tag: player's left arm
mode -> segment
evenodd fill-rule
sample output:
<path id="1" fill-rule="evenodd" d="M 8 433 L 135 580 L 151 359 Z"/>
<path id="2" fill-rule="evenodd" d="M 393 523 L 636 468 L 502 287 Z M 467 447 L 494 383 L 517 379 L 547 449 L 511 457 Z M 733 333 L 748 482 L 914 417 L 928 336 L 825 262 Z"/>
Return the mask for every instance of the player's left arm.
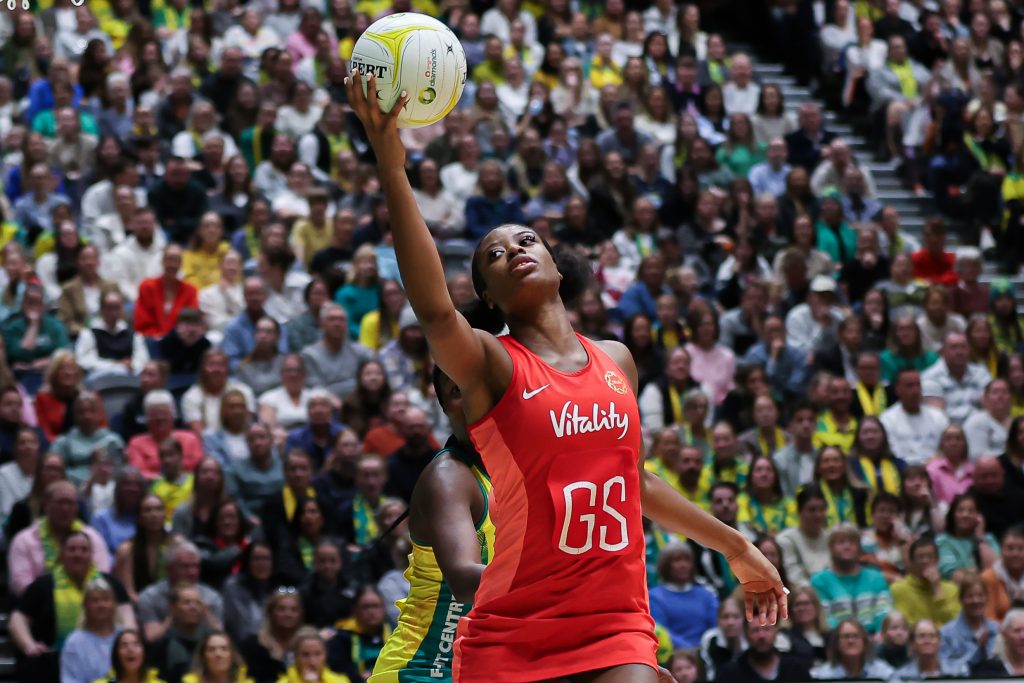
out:
<path id="1" fill-rule="evenodd" d="M 639 476 L 643 514 L 668 531 L 685 536 L 724 555 L 745 591 L 747 618 L 752 620 L 756 609 L 762 622 L 775 623 L 777 617 L 788 618 L 786 591 L 777 570 L 751 542 L 737 530 L 725 524 L 685 498 L 660 478 L 644 468 L 645 451 L 641 440 L 637 465 Z M 638 386 L 638 373 L 633 359 L 627 348 L 619 342 L 598 342 L 619 366 L 628 378 L 635 394 Z"/>

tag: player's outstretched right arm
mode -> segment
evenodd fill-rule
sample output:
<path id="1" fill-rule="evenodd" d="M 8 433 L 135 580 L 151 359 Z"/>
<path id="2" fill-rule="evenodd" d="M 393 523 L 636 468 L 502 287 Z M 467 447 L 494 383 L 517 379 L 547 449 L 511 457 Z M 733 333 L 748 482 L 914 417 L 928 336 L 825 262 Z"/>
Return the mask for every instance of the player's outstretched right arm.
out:
<path id="1" fill-rule="evenodd" d="M 364 76 L 357 69 L 347 80 L 347 92 L 350 105 L 363 124 L 378 161 L 380 180 L 389 211 L 398 263 L 409 301 L 421 324 L 437 364 L 462 388 L 477 386 L 487 375 L 487 349 L 484 337 L 490 337 L 495 347 L 502 348 L 489 334 L 476 332 L 457 311 L 448 293 L 442 263 L 431 235 L 419 211 L 405 170 L 406 154 L 397 130 L 397 116 L 409 98 L 405 91 L 389 113 L 382 112 L 376 102 L 376 78 L 371 74 L 366 80 L 369 99 L 360 84 Z"/>

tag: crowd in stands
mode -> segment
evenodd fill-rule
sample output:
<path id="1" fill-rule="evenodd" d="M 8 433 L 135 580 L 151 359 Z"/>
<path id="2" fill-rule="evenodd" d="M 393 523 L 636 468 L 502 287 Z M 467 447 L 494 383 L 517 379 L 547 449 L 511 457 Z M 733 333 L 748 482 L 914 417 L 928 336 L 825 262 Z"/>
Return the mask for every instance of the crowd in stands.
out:
<path id="1" fill-rule="evenodd" d="M 404 293 L 372 150 L 346 102 L 344 82 L 354 41 L 376 17 L 405 10 L 439 16 L 458 33 L 470 74 L 460 105 L 436 125 L 402 131 L 416 200 L 448 266 L 450 296 L 461 307 L 476 298 L 467 258 L 478 238 L 506 221 L 529 225 L 555 250 L 577 250 L 593 263 L 593 284 L 572 307 L 579 334 L 623 341 L 636 359 L 647 466 L 690 500 L 746 534 L 779 569 L 791 591 L 789 619 L 777 626 L 745 621 L 742 594 L 724 556 L 647 526 L 648 579 L 662 662 L 680 682 L 1024 676 L 1024 330 L 1011 281 L 980 282 L 986 257 L 1014 275 L 1024 254 L 1024 8 L 1015 0 L 703 0 L 441 0 L 36 0 L 0 14 L 0 514 L 18 681 L 192 683 L 355 682 L 366 678 L 396 623 L 411 542 L 403 516 L 419 474 L 451 433 L 434 393 L 430 352 Z M 756 79 L 754 56 L 730 48 L 731 8 L 763 15 L 766 50 L 872 134 L 880 155 L 896 159 L 909 186 L 938 209 L 917 240 L 880 196 L 870 168 L 828 127 L 817 103 L 787 109 L 782 87 Z"/>

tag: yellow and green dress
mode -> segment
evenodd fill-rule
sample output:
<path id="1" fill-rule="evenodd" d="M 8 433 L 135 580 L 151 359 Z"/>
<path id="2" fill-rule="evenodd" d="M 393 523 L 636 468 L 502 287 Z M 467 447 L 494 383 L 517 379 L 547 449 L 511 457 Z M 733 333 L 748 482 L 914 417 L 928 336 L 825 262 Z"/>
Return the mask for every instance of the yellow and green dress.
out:
<path id="1" fill-rule="evenodd" d="M 439 568 L 432 547 L 413 538 L 409 567 L 404 574 L 411 587 L 408 596 L 396 604 L 400 610 L 398 624 L 378 656 L 373 672 L 369 679 L 370 683 L 426 683 L 434 681 L 451 681 L 453 652 L 456 630 L 460 619 L 470 611 L 471 605 L 456 601 Z M 490 517 L 488 499 L 492 487 L 489 477 L 478 456 L 465 450 L 452 439 L 437 455 L 447 454 L 470 468 L 484 497 L 484 510 L 475 525 L 483 564 L 488 564 L 493 554 L 495 529 Z"/>

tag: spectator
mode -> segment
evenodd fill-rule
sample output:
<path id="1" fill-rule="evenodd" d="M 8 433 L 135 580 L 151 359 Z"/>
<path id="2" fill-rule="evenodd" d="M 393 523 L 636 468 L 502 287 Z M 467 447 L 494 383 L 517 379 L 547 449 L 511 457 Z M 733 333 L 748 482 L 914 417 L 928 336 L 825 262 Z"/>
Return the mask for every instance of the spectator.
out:
<path id="1" fill-rule="evenodd" d="M 167 516 L 163 500 L 156 493 L 150 493 L 143 496 L 137 507 L 137 522 L 133 529 L 133 535 L 127 539 L 116 550 L 114 572 L 124 587 L 129 598 L 133 605 L 138 603 L 139 594 L 157 581 L 162 568 L 162 558 L 171 536 L 165 527 Z"/>
<path id="2" fill-rule="evenodd" d="M 940 630 L 940 656 L 945 660 L 970 665 L 990 658 L 994 651 L 999 628 L 998 622 L 986 616 L 986 607 L 989 599 L 985 581 L 974 576 L 966 576 L 960 585 L 961 613 L 956 619 L 945 624 Z"/>
<path id="3" fill-rule="evenodd" d="M 284 483 L 284 477 L 280 458 L 275 453 L 270 430 L 265 424 L 257 422 L 248 427 L 246 438 L 249 455 L 249 459 L 236 462 L 227 470 L 227 489 L 239 504 L 245 517 L 252 523 L 259 519 L 266 501 L 281 490 Z"/>
<path id="4" fill-rule="evenodd" d="M 892 600 L 888 586 L 881 572 L 874 568 L 860 566 L 861 544 L 859 531 L 853 526 L 841 525 L 829 533 L 829 547 L 831 558 L 831 566 L 811 576 L 811 585 L 819 595 L 829 626 L 835 628 L 846 619 L 857 619 L 870 634 L 880 632 L 882 619 L 891 608 Z"/>
<path id="5" fill-rule="evenodd" d="M 313 563 L 313 571 L 301 588 L 301 592 L 306 622 L 318 628 L 333 627 L 339 617 L 346 618 L 352 614 L 353 603 L 356 594 L 343 570 L 342 552 L 336 543 L 329 540 L 322 540 L 316 548 Z"/>
<path id="6" fill-rule="evenodd" d="M 912 369 L 923 371 L 938 361 L 939 357 L 935 352 L 924 349 L 920 329 L 911 316 L 899 316 L 892 325 L 892 332 L 888 341 L 889 348 L 882 352 L 881 357 L 883 376 L 885 380 L 893 384 L 899 372 L 904 369 Z M 901 260 L 903 256 L 896 259 Z"/>
<path id="7" fill-rule="evenodd" d="M 893 583 L 891 587 L 894 607 L 912 623 L 922 619 L 928 619 L 938 624 L 944 624 L 956 618 L 960 611 L 960 606 L 957 599 L 958 590 L 955 584 L 942 578 L 939 568 L 939 552 L 935 540 L 929 536 L 923 536 L 911 544 L 908 555 L 908 575 Z"/>
<path id="8" fill-rule="evenodd" d="M 943 577 L 958 580 L 966 570 L 980 571 L 989 568 L 994 564 L 999 553 L 998 541 L 992 534 L 984 530 L 984 518 L 978 511 L 976 502 L 970 494 L 966 493 L 955 497 L 950 505 L 946 521 L 946 532 L 935 538 L 939 549 L 939 568 Z"/>
<path id="9" fill-rule="evenodd" d="M 124 298 L 117 289 L 105 292 L 101 291 L 99 315 L 91 318 L 80 330 L 74 347 L 75 357 L 83 371 L 93 377 L 106 373 L 123 374 L 140 374 L 149 359 L 149 353 L 144 336 L 129 328 L 124 316 Z"/>
<path id="10" fill-rule="evenodd" d="M 404 441 L 403 445 L 393 452 L 387 457 L 388 469 L 388 483 L 385 489 L 387 493 L 401 498 L 407 502 L 411 499 L 413 488 L 423 470 L 430 461 L 437 449 L 432 436 L 427 415 L 420 409 L 411 406 L 405 409 L 399 423 L 399 434 Z"/>
<path id="11" fill-rule="evenodd" d="M 1014 500 L 1019 494 L 1019 489 L 1008 485 L 1006 468 L 1000 460 L 992 457 L 983 457 L 974 462 L 974 484 L 968 492 L 973 494 L 984 519 L 986 530 L 998 536 L 1011 526 L 1023 520 L 1019 509 Z"/>
<path id="12" fill-rule="evenodd" d="M 964 422 L 964 431 L 971 458 L 976 459 L 985 455 L 995 456 L 1006 450 L 1014 450 L 1008 443 L 1008 435 L 1011 422 L 1011 397 L 1008 383 L 1001 379 L 992 379 L 985 387 L 981 401 L 982 409 L 974 411 Z"/>
<path id="13" fill-rule="evenodd" d="M 179 680 L 190 669 L 198 644 L 204 641 L 210 633 L 219 627 L 208 604 L 203 600 L 201 587 L 194 585 L 177 585 L 170 590 L 167 606 L 168 614 L 165 622 L 166 628 L 161 636 L 154 640 L 151 650 L 151 658 L 164 680 Z"/>
<path id="14" fill-rule="evenodd" d="M 813 437 L 816 420 L 813 406 L 805 401 L 792 406 L 790 416 L 789 433 L 793 440 L 775 452 L 772 457 L 775 463 L 783 493 L 788 498 L 795 496 L 801 483 L 812 481 L 816 454 L 813 445 Z"/>
<path id="15" fill-rule="evenodd" d="M 304 622 L 301 597 L 295 590 L 278 590 L 269 597 L 265 604 L 262 621 L 257 632 L 241 642 L 240 651 L 249 671 L 253 672 L 256 676 L 257 683 L 276 683 L 279 677 L 284 677 L 287 671 L 290 652 L 289 648 L 298 640 L 299 631 Z M 304 666 L 305 660 L 296 660 L 294 667 L 296 677 L 300 675 L 296 667 Z M 321 654 L 321 664 L 326 655 Z"/>
<path id="16" fill-rule="evenodd" d="M 59 303 L 58 317 L 71 337 L 77 338 L 82 329 L 92 320 L 99 315 L 103 299 L 106 294 L 117 291 L 116 283 L 99 277 L 99 253 L 96 247 L 91 245 L 83 245 L 77 256 L 77 274 L 62 285 Z"/>
<path id="17" fill-rule="evenodd" d="M 243 287 L 239 281 L 242 270 L 242 260 L 240 254 L 232 249 L 224 250 L 219 259 L 217 280 L 200 290 L 198 296 L 199 306 L 210 328 L 210 333 L 220 340 L 228 324 L 243 311 Z"/>
<path id="18" fill-rule="evenodd" d="M 673 543 L 661 549 L 658 559 L 658 572 L 659 584 L 650 590 L 652 615 L 657 623 L 669 630 L 674 648 L 693 647 L 698 645 L 704 632 L 715 627 L 714 616 L 718 611 L 718 597 L 695 579 L 695 564 L 693 551 L 687 544 Z"/>
<path id="19" fill-rule="evenodd" d="M 783 557 L 786 574 L 791 584 L 798 587 L 809 585 L 812 576 L 828 567 L 830 560 L 828 537 L 825 533 L 827 514 L 827 503 L 821 488 L 815 483 L 805 485 L 797 494 L 796 499 L 799 521 L 797 526 L 788 528 L 779 533 L 778 540 Z"/>
<path id="20" fill-rule="evenodd" d="M 774 624 L 761 624 L 750 621 L 744 621 L 743 626 L 748 646 L 737 659 L 724 665 L 718 672 L 716 680 L 775 681 L 783 683 L 809 680 L 811 673 L 806 662 L 789 652 L 780 652 L 777 646 L 778 641 L 778 627 Z"/>
<path id="21" fill-rule="evenodd" d="M 273 555 L 271 549 L 265 543 L 257 541 L 248 545 L 242 552 L 239 571 L 226 579 L 222 592 L 224 603 L 225 628 L 234 643 L 241 643 L 258 630 L 264 603 L 272 594 Z"/>
<path id="22" fill-rule="evenodd" d="M 970 672 L 973 677 L 984 676 L 1010 678 L 1024 675 L 1024 628 L 1024 612 L 1018 608 L 1010 610 L 1002 622 L 1000 629 L 1000 635 L 1003 645 L 1002 652 L 972 666 Z"/>
<path id="23" fill-rule="evenodd" d="M 950 420 L 957 424 L 963 424 L 972 411 L 980 407 L 982 395 L 991 377 L 982 366 L 970 363 L 970 352 L 966 337 L 961 333 L 951 332 L 946 335 L 942 351 L 942 359 L 923 372 L 921 376 L 924 397 L 935 398 L 941 401 Z"/>
<path id="24" fill-rule="evenodd" d="M 832 446 L 839 448 L 844 454 L 852 451 L 856 439 L 858 422 L 852 413 L 852 405 L 853 397 L 849 382 L 843 377 L 832 377 L 827 380 L 827 389 L 828 409 L 822 412 L 814 437 L 814 443 L 815 447 Z"/>
<path id="25" fill-rule="evenodd" d="M 11 369 L 18 373 L 37 375 L 51 363 L 51 358 L 56 351 L 67 348 L 69 344 L 67 332 L 59 320 L 44 311 L 44 292 L 40 286 L 30 285 L 25 288 L 20 310 L 7 318 L 3 323 L 2 329 L 3 341 Z"/>
<path id="26" fill-rule="evenodd" d="M 109 571 L 111 563 L 104 541 L 97 532 L 77 519 L 78 504 L 75 487 L 68 481 L 59 481 L 48 485 L 43 498 L 43 516 L 12 538 L 8 553 L 9 582 L 12 593 L 19 595 L 36 579 L 48 572 L 52 571 L 58 555 L 58 547 L 62 546 L 70 535 L 80 532 L 88 538 L 93 563 L 99 571 Z"/>
<path id="27" fill-rule="evenodd" d="M 880 420 L 888 435 L 894 455 L 911 464 L 923 464 L 936 452 L 942 433 L 949 424 L 949 420 L 943 412 L 936 408 L 921 402 L 921 374 L 915 369 L 900 370 L 895 379 L 895 391 L 899 401 L 882 413 Z"/>
<path id="28" fill-rule="evenodd" d="M 92 535 L 82 530 L 74 530 L 61 539 L 59 547 L 53 549 L 52 566 L 35 578 L 18 597 L 11 615 L 9 627 L 12 639 L 18 649 L 17 676 L 19 680 L 27 680 L 44 675 L 46 680 L 58 680 L 59 654 L 76 626 L 83 609 L 83 595 L 90 582 L 100 579 L 117 588 L 115 594 L 119 603 L 127 602 L 124 592 L 112 577 L 100 571 L 94 563 L 96 547 Z M 134 626 L 134 619 L 130 609 L 118 607 L 118 616 L 127 626 Z"/>
<path id="29" fill-rule="evenodd" d="M 874 658 L 870 638 L 865 628 L 856 619 L 848 618 L 840 623 L 833 632 L 828 646 L 828 663 L 812 671 L 813 678 L 820 680 L 831 680 L 849 678 L 870 678 L 888 680 L 893 672 L 892 668 L 882 660 Z"/>
<path id="30" fill-rule="evenodd" d="M 142 207 L 135 210 L 131 220 L 131 234 L 125 241 L 115 247 L 105 261 L 107 266 L 109 278 L 117 283 L 126 300 L 135 301 L 138 297 L 141 283 L 148 278 L 157 278 L 162 272 L 166 241 L 162 230 L 158 230 L 156 215 L 151 207 Z"/>
<path id="31" fill-rule="evenodd" d="M 199 439 L 192 431 L 174 429 L 177 412 L 173 396 L 167 390 L 155 389 L 147 393 L 143 401 L 143 410 L 146 422 L 146 432 L 133 437 L 128 443 L 125 453 L 127 462 L 138 469 L 146 477 L 152 479 L 160 475 L 160 466 L 158 452 L 160 444 L 168 438 L 173 438 L 181 445 L 184 456 L 183 466 L 185 470 L 192 471 L 202 457 L 202 448 Z"/>
<path id="32" fill-rule="evenodd" d="M 836 334 L 838 323 L 842 317 L 839 311 L 834 305 L 836 290 L 835 281 L 831 278 L 819 275 L 814 278 L 811 284 L 806 303 L 795 306 L 786 317 L 787 343 L 805 353 L 810 353 L 826 333 Z"/>
<path id="33" fill-rule="evenodd" d="M 191 430 L 200 435 L 206 429 L 218 430 L 221 425 L 220 417 L 222 400 L 228 391 L 238 391 L 245 397 L 248 413 L 255 413 L 255 401 L 252 390 L 246 385 L 229 377 L 229 360 L 226 354 L 218 349 L 208 349 L 202 357 L 196 383 L 182 395 L 182 418 Z"/>
<path id="34" fill-rule="evenodd" d="M 119 465 L 123 460 L 124 443 L 120 436 L 101 424 L 103 409 L 100 397 L 93 392 L 83 391 L 76 396 L 73 405 L 73 413 L 74 427 L 56 440 L 52 446 L 52 451 L 57 453 L 63 458 L 70 481 L 78 486 L 86 483 L 90 475 L 89 471 L 93 454 L 97 451 L 103 452 Z"/>
<path id="35" fill-rule="evenodd" d="M 815 590 L 807 584 L 794 589 L 791 593 L 790 611 L 790 625 L 782 630 L 783 635 L 789 639 L 791 644 L 790 653 L 802 660 L 805 665 L 812 667 L 824 663 L 826 656 L 826 646 L 829 636 L 825 623 L 824 613 Z"/>
<path id="36" fill-rule="evenodd" d="M 358 365 L 373 356 L 370 351 L 358 343 L 348 340 L 348 315 L 344 308 L 336 304 L 328 303 L 321 307 L 320 321 L 323 332 L 322 340 L 303 349 L 302 355 L 310 375 L 316 378 L 329 392 L 343 396 L 355 389 Z"/>
<path id="37" fill-rule="evenodd" d="M 730 597 L 720 602 L 717 617 L 717 626 L 713 629 L 705 631 L 701 639 L 699 650 L 709 680 L 717 680 L 717 670 L 734 661 L 749 647 L 743 625 L 743 607 L 736 598 Z"/>
<path id="38" fill-rule="evenodd" d="M 974 465 L 969 459 L 968 442 L 963 429 L 955 425 L 950 425 L 944 430 L 940 439 L 939 450 L 933 458 L 926 465 L 936 499 L 948 504 L 958 495 L 964 493 L 970 489 L 973 483 L 973 473 Z"/>
<path id="39" fill-rule="evenodd" d="M 17 429 L 13 445 L 12 460 L 0 466 L 0 515 L 9 515 L 16 502 L 28 496 L 33 486 L 33 480 L 40 463 L 40 438 L 35 429 L 23 425 Z"/>
<path id="40" fill-rule="evenodd" d="M 186 244 L 195 232 L 207 205 L 207 195 L 202 186 L 191 177 L 187 159 L 175 156 L 168 160 L 164 178 L 149 191 L 148 202 L 153 209 L 157 219 L 173 242 L 182 245 Z"/>
<path id="41" fill-rule="evenodd" d="M 749 169 L 748 177 L 755 195 L 766 195 L 779 196 L 785 194 L 787 178 L 792 170 L 792 166 L 786 162 L 786 156 L 787 150 L 785 141 L 778 137 L 770 140 L 765 150 L 765 160 L 754 165 Z"/>
<path id="42" fill-rule="evenodd" d="M 112 585 L 102 578 L 98 577 L 87 581 L 83 589 L 81 623 L 67 638 L 61 651 L 60 676 L 61 683 L 90 683 L 108 672 L 108 664 L 115 640 L 121 629 L 117 621 L 117 593 Z"/>
<path id="43" fill-rule="evenodd" d="M 256 343 L 249 355 L 240 362 L 236 370 L 238 379 L 250 388 L 254 394 L 259 395 L 271 390 L 279 385 L 282 365 L 282 358 L 278 351 L 283 340 L 282 328 L 273 318 L 263 317 L 256 323 L 255 334 Z"/>
<path id="44" fill-rule="evenodd" d="M 223 605 L 220 595 L 211 588 L 199 582 L 200 560 L 198 549 L 191 542 L 180 540 L 167 546 L 164 556 L 166 578 L 146 588 L 139 597 L 138 615 L 148 642 L 155 642 L 164 638 L 169 634 L 174 637 L 173 631 L 181 630 L 179 626 L 188 625 L 195 629 L 204 618 L 211 627 L 218 628 L 222 618 Z M 192 592 L 190 599 L 201 603 L 206 609 L 198 610 L 199 605 L 190 605 L 200 613 L 187 615 L 172 609 L 175 596 L 179 598 L 178 603 L 179 611 L 182 607 L 180 603 L 181 591 L 186 588 Z M 186 617 L 186 622 L 182 624 L 182 617 Z M 153 661 L 159 661 L 155 656 Z"/>
<path id="45" fill-rule="evenodd" d="M 959 283 L 959 277 L 956 272 L 957 256 L 950 252 L 945 251 L 946 233 L 946 226 L 941 218 L 931 218 L 926 223 L 922 231 L 924 248 L 912 254 L 913 272 L 913 277 L 926 280 L 933 284 L 937 284 L 956 289 Z"/>
<path id="46" fill-rule="evenodd" d="M 924 300 L 924 314 L 916 319 L 921 332 L 924 347 L 929 350 L 938 351 L 949 334 L 953 332 L 963 333 L 966 329 L 966 323 L 960 315 L 950 312 L 950 296 L 948 291 L 940 285 L 931 285 L 926 292 Z"/>
<path id="47" fill-rule="evenodd" d="M 178 274 L 181 267 L 182 251 L 179 246 L 172 244 L 164 248 L 163 265 L 163 274 L 143 281 L 140 285 L 134 313 L 134 325 L 137 332 L 149 338 L 157 339 L 167 334 L 173 328 L 180 313 L 184 308 L 198 308 L 197 291 L 195 287 L 179 279 Z"/>
<path id="48" fill-rule="evenodd" d="M 958 276 L 958 282 L 952 286 L 952 309 L 958 314 L 969 320 L 977 314 L 985 314 L 988 310 L 990 294 L 989 286 L 979 281 L 983 266 L 981 252 L 972 248 L 965 248 L 957 252 L 956 259 L 956 269 Z M 969 335 L 973 325 L 969 324 L 968 329 Z"/>

